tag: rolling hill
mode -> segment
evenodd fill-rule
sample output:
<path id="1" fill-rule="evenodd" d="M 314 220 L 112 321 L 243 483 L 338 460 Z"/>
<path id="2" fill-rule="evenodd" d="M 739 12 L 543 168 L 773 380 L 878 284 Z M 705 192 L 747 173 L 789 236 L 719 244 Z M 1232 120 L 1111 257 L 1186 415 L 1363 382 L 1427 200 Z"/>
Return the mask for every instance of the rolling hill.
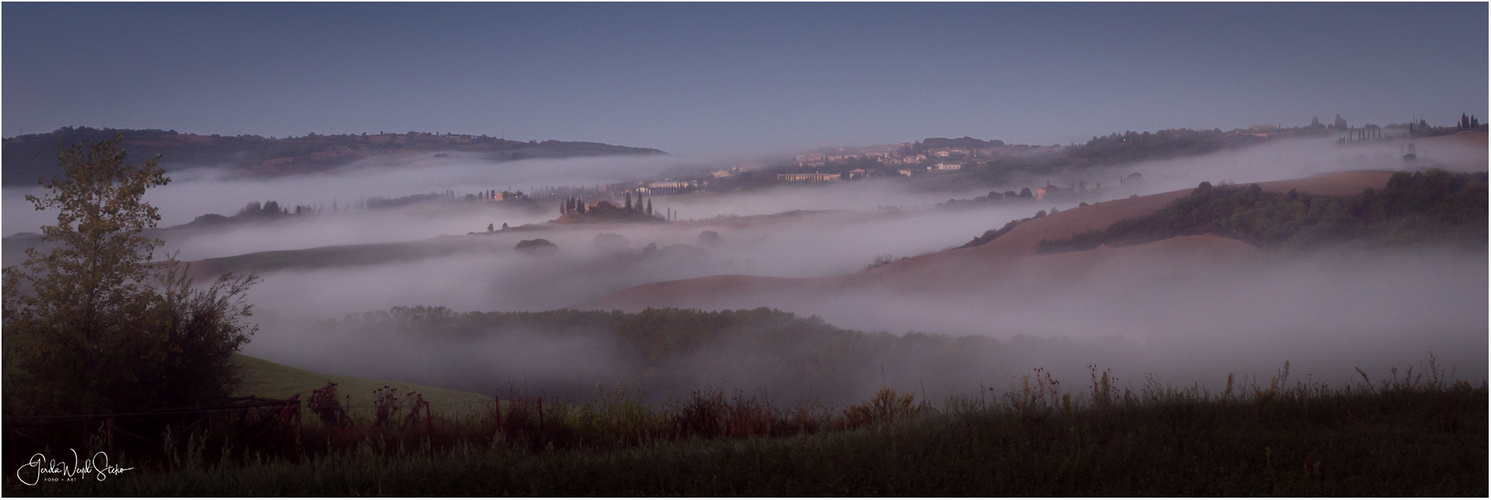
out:
<path id="1" fill-rule="evenodd" d="M 1253 253 L 1246 243 L 1213 236 L 1190 236 L 1130 247 L 1108 248 L 1057 255 L 1036 255 L 1040 241 L 1064 239 L 1086 232 L 1104 229 L 1122 219 L 1147 215 L 1190 193 L 1190 189 L 1164 193 L 1108 201 L 1027 220 L 993 241 L 980 246 L 950 250 L 904 259 L 858 273 L 816 278 L 783 278 L 737 275 L 714 276 L 648 284 L 621 291 L 575 306 L 580 309 L 615 309 L 634 312 L 650 307 L 717 309 L 767 306 L 807 314 L 802 305 L 815 302 L 820 298 L 872 293 L 963 295 L 989 293 L 1006 283 L 1029 283 L 1050 290 L 1071 285 L 1082 277 L 1082 268 L 1129 266 L 1145 261 L 1162 263 L 1178 274 L 1244 258 Z M 1293 189 L 1314 194 L 1343 195 L 1357 193 L 1368 187 L 1384 188 L 1392 172 L 1353 171 L 1293 180 L 1258 183 L 1265 192 L 1286 192 Z"/>
<path id="2" fill-rule="evenodd" d="M 124 147 L 130 154 L 129 161 L 143 161 L 160 154 L 163 168 L 168 171 L 196 167 L 226 168 L 236 177 L 271 177 L 329 171 L 375 156 L 404 157 L 431 155 L 464 154 L 490 161 L 616 155 L 664 154 L 661 150 L 576 141 L 513 141 L 494 137 L 416 132 L 398 133 L 327 135 L 314 134 L 298 137 L 279 138 L 250 135 L 227 136 L 180 133 L 174 130 L 97 129 L 88 127 L 64 127 L 49 133 L 25 135 L 4 139 L 2 148 L 3 182 L 5 186 L 32 186 L 41 178 L 52 177 L 59 173 L 56 158 L 58 147 L 97 142 L 124 135 Z"/>

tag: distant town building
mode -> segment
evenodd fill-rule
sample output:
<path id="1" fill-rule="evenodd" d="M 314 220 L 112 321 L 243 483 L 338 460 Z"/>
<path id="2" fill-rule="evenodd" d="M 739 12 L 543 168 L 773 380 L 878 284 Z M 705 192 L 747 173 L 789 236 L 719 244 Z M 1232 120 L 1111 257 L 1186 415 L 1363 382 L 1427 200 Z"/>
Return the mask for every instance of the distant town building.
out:
<path id="1" fill-rule="evenodd" d="M 649 183 L 647 187 L 653 189 L 669 189 L 667 188 L 679 189 L 689 187 L 688 181 L 672 181 L 666 180 L 664 181 L 658 181 Z"/>
<path id="2" fill-rule="evenodd" d="M 824 166 L 826 163 L 826 156 L 821 154 L 805 154 L 797 156 L 797 163 L 799 167 L 805 167 Z"/>
<path id="3" fill-rule="evenodd" d="M 783 174 L 778 174 L 778 179 L 788 182 L 819 182 L 832 180 L 842 178 L 841 174 L 823 173 L 813 172 L 815 173 Z"/>

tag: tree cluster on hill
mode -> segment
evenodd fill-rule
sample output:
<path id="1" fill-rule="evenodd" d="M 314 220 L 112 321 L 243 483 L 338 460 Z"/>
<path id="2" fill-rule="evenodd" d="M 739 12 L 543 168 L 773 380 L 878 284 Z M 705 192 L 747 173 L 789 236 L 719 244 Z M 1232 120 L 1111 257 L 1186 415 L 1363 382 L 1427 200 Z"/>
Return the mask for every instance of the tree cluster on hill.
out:
<path id="1" fill-rule="evenodd" d="M 1103 137 L 1095 137 L 1086 143 L 1070 149 L 1068 153 L 1075 159 L 1098 164 L 1113 164 L 1143 160 L 1160 159 L 1207 154 L 1227 148 L 1259 143 L 1265 139 L 1245 134 L 1225 134 L 1220 129 L 1206 130 L 1170 129 L 1152 133 L 1127 131 L 1123 134 L 1114 133 Z"/>
<path id="2" fill-rule="evenodd" d="M 206 214 L 194 218 L 192 222 L 176 227 L 203 227 L 254 221 L 268 221 L 277 220 L 288 217 L 312 215 L 316 212 L 313 208 L 301 205 L 296 207 L 292 213 L 289 208 L 282 208 L 276 201 L 270 200 L 261 204 L 259 201 L 250 202 L 236 214 L 232 216 L 225 216 L 217 214 Z"/>
<path id="3" fill-rule="evenodd" d="M 1147 243 L 1177 236 L 1209 234 L 1238 239 L 1263 248 L 1318 246 L 1356 240 L 1382 244 L 1448 244 L 1484 249 L 1487 243 L 1487 173 L 1453 173 L 1435 169 L 1427 172 L 1400 172 L 1393 175 L 1382 192 L 1369 188 L 1357 196 L 1313 195 L 1301 192 L 1267 193 L 1257 186 L 1213 186 L 1205 181 L 1188 196 L 1174 201 L 1153 215 L 1122 220 L 1101 231 L 1090 231 L 1065 240 L 1040 242 L 1040 252 L 1059 252 L 1092 249 L 1104 244 L 1117 246 Z"/>
<path id="4" fill-rule="evenodd" d="M 603 200 L 591 205 L 586 205 L 582 199 L 575 197 L 569 198 L 562 202 L 560 207 L 561 217 L 556 221 L 562 223 L 611 222 L 633 221 L 654 222 L 662 222 L 663 218 L 654 213 L 651 201 L 638 194 L 634 204 L 632 198 L 632 194 L 629 190 L 625 195 L 624 205 L 619 206 L 609 200 Z"/>
<path id="5" fill-rule="evenodd" d="M 1466 116 L 1463 112 L 1459 124 L 1459 130 L 1476 130 L 1480 129 L 1480 123 L 1477 117 L 1473 115 Z"/>
<path id="6" fill-rule="evenodd" d="M 996 239 L 1014 229 L 1020 223 L 1031 219 L 1027 218 L 1028 219 L 1012 220 L 1002 227 L 998 229 L 991 229 L 958 248 L 969 248 L 984 245 Z"/>
<path id="7" fill-rule="evenodd" d="M 1006 142 L 999 140 L 994 140 L 986 141 L 965 136 L 965 137 L 953 139 L 943 138 L 927 138 L 921 141 L 914 142 L 911 146 L 909 152 L 914 153 L 922 153 L 929 150 L 941 148 L 956 148 L 975 149 L 997 147 L 1002 147 L 1006 146 Z"/>

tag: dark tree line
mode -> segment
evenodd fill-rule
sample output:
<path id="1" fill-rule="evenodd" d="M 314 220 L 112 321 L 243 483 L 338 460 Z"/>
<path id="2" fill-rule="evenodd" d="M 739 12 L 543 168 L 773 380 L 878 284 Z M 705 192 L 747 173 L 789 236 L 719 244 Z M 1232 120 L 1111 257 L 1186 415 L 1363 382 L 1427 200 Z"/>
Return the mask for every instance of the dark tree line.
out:
<path id="1" fill-rule="evenodd" d="M 621 364 L 618 373 L 648 389 L 649 395 L 665 399 L 669 390 L 676 395 L 698 389 L 700 378 L 715 379 L 742 368 L 702 367 L 699 359 L 733 360 L 748 352 L 762 367 L 741 382 L 769 390 L 785 400 L 800 396 L 827 402 L 864 393 L 865 387 L 880 384 L 887 369 L 893 380 L 935 393 L 967 389 L 967 381 L 939 374 L 941 368 L 958 367 L 972 369 L 996 360 L 1016 361 L 1016 354 L 1000 341 L 985 337 L 960 337 L 912 332 L 905 335 L 839 329 L 815 316 L 806 318 L 773 309 L 706 311 L 674 309 L 648 309 L 640 312 L 557 310 L 534 312 L 472 312 L 460 314 L 438 307 L 414 307 L 347 316 L 344 324 L 358 332 L 390 328 L 410 335 L 443 340 L 531 335 L 536 332 L 550 339 L 601 341 L 617 350 Z M 575 388 L 575 397 L 586 398 L 593 392 L 593 385 Z M 548 394 L 564 393 L 550 384 Z"/>
<path id="2" fill-rule="evenodd" d="M 1213 186 L 1205 181 L 1188 196 L 1174 201 L 1153 215 L 1123 220 L 1104 230 L 1084 233 L 1065 240 L 1040 242 L 1040 250 L 1047 253 L 1090 249 L 1105 244 L 1118 246 L 1147 243 L 1177 236 L 1211 234 L 1237 239 L 1265 248 L 1321 246 L 1358 239 L 1387 244 L 1448 244 L 1485 249 L 1487 237 L 1487 173 L 1453 173 L 1436 169 L 1423 172 L 1393 174 L 1383 192 L 1370 188 L 1355 196 L 1313 195 L 1292 190 L 1287 193 L 1266 193 L 1255 184 L 1247 186 Z"/>

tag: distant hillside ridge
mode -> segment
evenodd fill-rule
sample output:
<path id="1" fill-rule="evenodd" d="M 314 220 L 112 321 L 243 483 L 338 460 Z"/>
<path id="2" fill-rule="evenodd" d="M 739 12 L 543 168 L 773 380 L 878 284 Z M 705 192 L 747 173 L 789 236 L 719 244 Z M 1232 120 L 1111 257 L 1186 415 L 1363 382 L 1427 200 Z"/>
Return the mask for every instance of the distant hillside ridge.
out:
<path id="1" fill-rule="evenodd" d="M 1037 251 L 1049 253 L 1089 250 L 1103 245 L 1118 246 L 1148 243 L 1178 236 L 1210 234 L 1240 240 L 1259 247 L 1302 247 L 1365 240 L 1380 244 L 1452 244 L 1485 250 L 1487 238 L 1487 172 L 1457 173 L 1434 169 L 1424 172 L 1394 172 L 1383 190 L 1368 188 L 1356 195 L 1315 195 L 1293 189 L 1286 193 L 1266 192 L 1257 184 L 1245 186 L 1213 186 L 1205 181 L 1187 196 L 1170 202 L 1165 208 L 1146 216 L 1124 219 L 1103 230 L 1093 230 L 1062 239 L 1040 241 Z"/>
<path id="2" fill-rule="evenodd" d="M 548 140 L 523 142 L 485 136 L 413 132 L 399 133 L 324 135 L 314 133 L 298 137 L 270 138 L 254 135 L 223 136 L 180 133 L 174 130 L 62 127 L 49 133 L 24 135 L 4 139 L 0 149 L 0 166 L 3 170 L 3 184 L 9 186 L 28 186 L 59 174 L 56 157 L 59 147 L 106 140 L 122 134 L 130 162 L 144 161 L 161 154 L 161 167 L 169 171 L 192 167 L 219 167 L 231 169 L 236 177 L 272 177 L 325 171 L 344 166 L 360 159 L 376 156 L 410 156 L 447 153 L 467 153 L 493 162 L 536 158 L 562 158 L 613 155 L 638 155 L 667 154 L 661 150 L 589 142 Z"/>

